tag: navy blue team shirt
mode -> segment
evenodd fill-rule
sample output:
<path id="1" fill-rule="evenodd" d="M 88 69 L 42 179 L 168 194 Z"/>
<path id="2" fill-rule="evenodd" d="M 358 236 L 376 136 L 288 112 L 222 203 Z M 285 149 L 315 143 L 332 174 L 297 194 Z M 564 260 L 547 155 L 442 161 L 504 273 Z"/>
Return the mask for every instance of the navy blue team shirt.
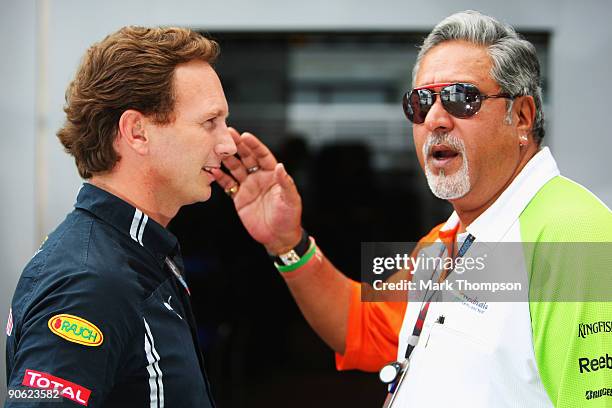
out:
<path id="1" fill-rule="evenodd" d="M 46 240 L 24 269 L 13 297 L 7 330 L 7 384 L 10 389 L 54 389 L 62 401 L 52 406 L 125 407 L 215 407 L 197 341 L 194 319 L 187 290 L 173 274 L 165 261 L 167 256 L 181 271 L 183 266 L 177 239 L 170 232 L 127 202 L 89 183 L 85 183 L 79 192 L 75 208 Z M 7 401 L 5 407 L 39 406 L 40 402 Z"/>

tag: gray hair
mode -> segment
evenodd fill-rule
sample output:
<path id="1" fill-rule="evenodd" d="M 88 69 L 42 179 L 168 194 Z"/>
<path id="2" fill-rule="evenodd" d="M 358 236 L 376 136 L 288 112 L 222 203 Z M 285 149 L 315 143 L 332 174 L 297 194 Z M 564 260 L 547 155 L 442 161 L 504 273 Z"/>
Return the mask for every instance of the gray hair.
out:
<path id="1" fill-rule="evenodd" d="M 536 113 L 535 122 L 532 130 L 535 141 L 539 144 L 544 136 L 544 118 L 542 110 L 542 93 L 540 77 L 540 66 L 534 45 L 523 38 L 510 26 L 478 12 L 469 10 L 451 15 L 440 22 L 425 39 L 418 54 L 412 77 L 413 85 L 422 59 L 426 53 L 444 41 L 461 40 L 482 46 L 486 46 L 492 61 L 491 77 L 501 86 L 502 92 L 515 96 L 521 96 L 528 95 L 533 97 L 535 103 Z"/>

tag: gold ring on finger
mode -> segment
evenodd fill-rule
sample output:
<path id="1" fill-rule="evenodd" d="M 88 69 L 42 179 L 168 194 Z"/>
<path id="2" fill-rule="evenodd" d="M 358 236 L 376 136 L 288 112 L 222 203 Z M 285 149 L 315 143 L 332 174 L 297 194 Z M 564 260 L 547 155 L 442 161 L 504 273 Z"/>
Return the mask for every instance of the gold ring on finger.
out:
<path id="1" fill-rule="evenodd" d="M 233 198 L 236 193 L 237 193 L 239 189 L 239 185 L 237 184 L 236 184 L 231 187 L 225 189 L 225 193 L 232 198 Z"/>

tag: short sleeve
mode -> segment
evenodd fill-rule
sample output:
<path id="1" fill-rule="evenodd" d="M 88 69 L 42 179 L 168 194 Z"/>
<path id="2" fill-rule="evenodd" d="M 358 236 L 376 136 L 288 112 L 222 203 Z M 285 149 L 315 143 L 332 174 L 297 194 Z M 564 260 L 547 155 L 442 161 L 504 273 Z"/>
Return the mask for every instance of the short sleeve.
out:
<path id="1" fill-rule="evenodd" d="M 364 302 L 361 298 L 361 283 L 352 282 L 352 291 L 350 301 L 344 355 L 336 353 L 336 366 L 338 370 L 358 369 L 365 371 L 377 371 L 389 362 L 396 360 L 399 340 L 399 336 L 408 302 Z M 422 248 L 429 245 L 438 239 L 440 230 L 444 224 L 439 224 L 420 240 L 417 246 L 413 251 L 412 256 L 416 255 Z"/>
<path id="2" fill-rule="evenodd" d="M 349 312 L 345 350 L 343 355 L 336 353 L 336 365 L 338 370 L 358 369 L 365 371 L 377 371 L 386 364 L 396 359 L 399 332 L 401 327 L 406 307 L 406 302 L 361 302 L 361 285 L 353 281 Z"/>

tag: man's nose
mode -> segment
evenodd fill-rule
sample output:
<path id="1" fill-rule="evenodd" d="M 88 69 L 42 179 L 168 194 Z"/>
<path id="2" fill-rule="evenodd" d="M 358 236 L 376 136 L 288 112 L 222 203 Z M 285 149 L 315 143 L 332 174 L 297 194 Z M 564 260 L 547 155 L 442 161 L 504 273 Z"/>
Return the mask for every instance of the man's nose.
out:
<path id="1" fill-rule="evenodd" d="M 223 158 L 236 154 L 237 150 L 236 146 L 226 124 L 225 123 L 220 131 L 218 143 L 216 144 L 214 149 L 216 154 L 220 157 Z"/>
<path id="2" fill-rule="evenodd" d="M 451 130 L 454 125 L 453 118 L 444 108 L 440 99 L 439 94 L 426 116 L 424 124 L 429 131 L 432 132 L 439 129 Z"/>

